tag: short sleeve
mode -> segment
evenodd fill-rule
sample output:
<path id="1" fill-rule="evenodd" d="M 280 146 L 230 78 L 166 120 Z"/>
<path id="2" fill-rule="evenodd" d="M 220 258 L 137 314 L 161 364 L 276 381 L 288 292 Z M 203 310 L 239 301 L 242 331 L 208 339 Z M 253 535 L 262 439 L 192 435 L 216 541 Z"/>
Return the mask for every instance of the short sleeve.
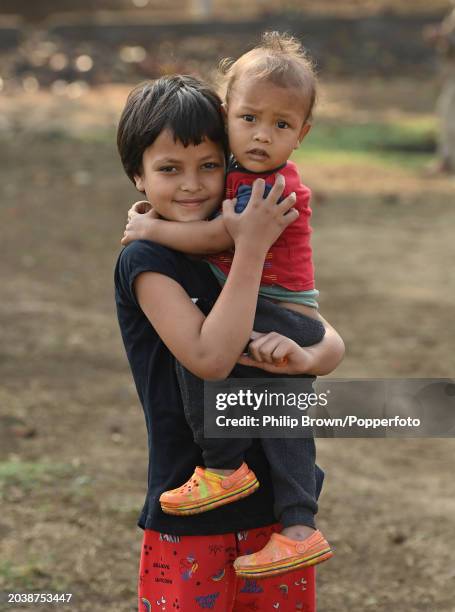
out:
<path id="1" fill-rule="evenodd" d="M 118 258 L 115 271 L 115 283 L 117 298 L 120 301 L 132 302 L 138 306 L 134 289 L 134 283 L 136 279 L 141 273 L 148 272 L 154 272 L 162 274 L 171 278 L 180 283 L 181 279 L 178 262 L 178 253 L 161 245 L 145 240 L 140 240 L 133 242 L 123 249 Z"/>

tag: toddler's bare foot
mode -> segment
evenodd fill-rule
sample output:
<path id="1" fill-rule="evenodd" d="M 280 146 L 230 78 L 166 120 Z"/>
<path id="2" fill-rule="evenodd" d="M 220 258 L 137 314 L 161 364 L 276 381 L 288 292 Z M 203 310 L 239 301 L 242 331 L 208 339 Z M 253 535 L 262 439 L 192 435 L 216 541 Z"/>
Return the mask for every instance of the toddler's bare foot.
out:
<path id="1" fill-rule="evenodd" d="M 282 530 L 281 534 L 293 540 L 302 541 L 309 537 L 314 533 L 315 533 L 315 529 L 304 525 L 293 525 L 293 526 L 285 528 Z"/>

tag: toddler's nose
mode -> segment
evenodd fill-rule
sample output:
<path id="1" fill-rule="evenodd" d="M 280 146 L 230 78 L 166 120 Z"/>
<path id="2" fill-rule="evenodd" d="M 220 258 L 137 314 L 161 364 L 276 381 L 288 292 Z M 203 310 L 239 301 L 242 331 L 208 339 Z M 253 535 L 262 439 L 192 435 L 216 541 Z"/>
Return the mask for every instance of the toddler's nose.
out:
<path id="1" fill-rule="evenodd" d="M 257 131 L 253 137 L 254 140 L 258 142 L 269 144 L 271 143 L 271 133 L 265 130 L 259 130 L 261 131 Z"/>

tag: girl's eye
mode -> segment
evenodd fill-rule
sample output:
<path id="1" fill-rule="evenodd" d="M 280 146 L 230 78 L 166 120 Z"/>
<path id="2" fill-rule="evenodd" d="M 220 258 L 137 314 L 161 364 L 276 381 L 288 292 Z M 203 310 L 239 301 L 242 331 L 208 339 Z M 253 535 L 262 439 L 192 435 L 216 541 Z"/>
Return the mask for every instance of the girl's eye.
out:
<path id="1" fill-rule="evenodd" d="M 242 119 L 248 122 L 254 122 L 255 120 L 255 116 L 250 114 L 246 114 L 242 116 Z"/>
<path id="2" fill-rule="evenodd" d="M 281 129 L 285 129 L 289 127 L 289 125 L 286 121 L 282 121 L 282 120 L 277 122 L 277 127 Z"/>
<path id="3" fill-rule="evenodd" d="M 177 168 L 174 166 L 164 166 L 160 168 L 159 169 L 160 172 L 168 173 L 172 173 L 177 171 Z"/>
<path id="4" fill-rule="evenodd" d="M 203 168 L 211 170 L 212 169 L 219 168 L 220 166 L 220 164 L 216 162 L 207 162 L 203 164 Z"/>

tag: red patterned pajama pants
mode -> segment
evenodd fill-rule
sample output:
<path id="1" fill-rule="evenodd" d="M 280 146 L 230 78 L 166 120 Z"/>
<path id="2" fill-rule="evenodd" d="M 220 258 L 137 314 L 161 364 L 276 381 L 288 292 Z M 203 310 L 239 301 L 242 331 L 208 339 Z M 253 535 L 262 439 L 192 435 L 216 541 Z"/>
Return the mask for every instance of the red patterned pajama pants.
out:
<path id="1" fill-rule="evenodd" d="M 315 571 L 313 566 L 277 576 L 258 580 L 236 578 L 232 563 L 238 556 L 256 552 L 264 546 L 274 531 L 279 531 L 280 527 L 276 525 L 237 533 L 205 536 L 178 536 L 162 534 L 152 530 L 144 530 L 140 563 L 138 587 L 138 612 L 158 611 L 163 612 L 196 612 L 200 610 L 214 610 L 218 612 L 261 612 L 277 610 L 281 612 L 295 611 L 316 612 L 315 591 Z"/>

